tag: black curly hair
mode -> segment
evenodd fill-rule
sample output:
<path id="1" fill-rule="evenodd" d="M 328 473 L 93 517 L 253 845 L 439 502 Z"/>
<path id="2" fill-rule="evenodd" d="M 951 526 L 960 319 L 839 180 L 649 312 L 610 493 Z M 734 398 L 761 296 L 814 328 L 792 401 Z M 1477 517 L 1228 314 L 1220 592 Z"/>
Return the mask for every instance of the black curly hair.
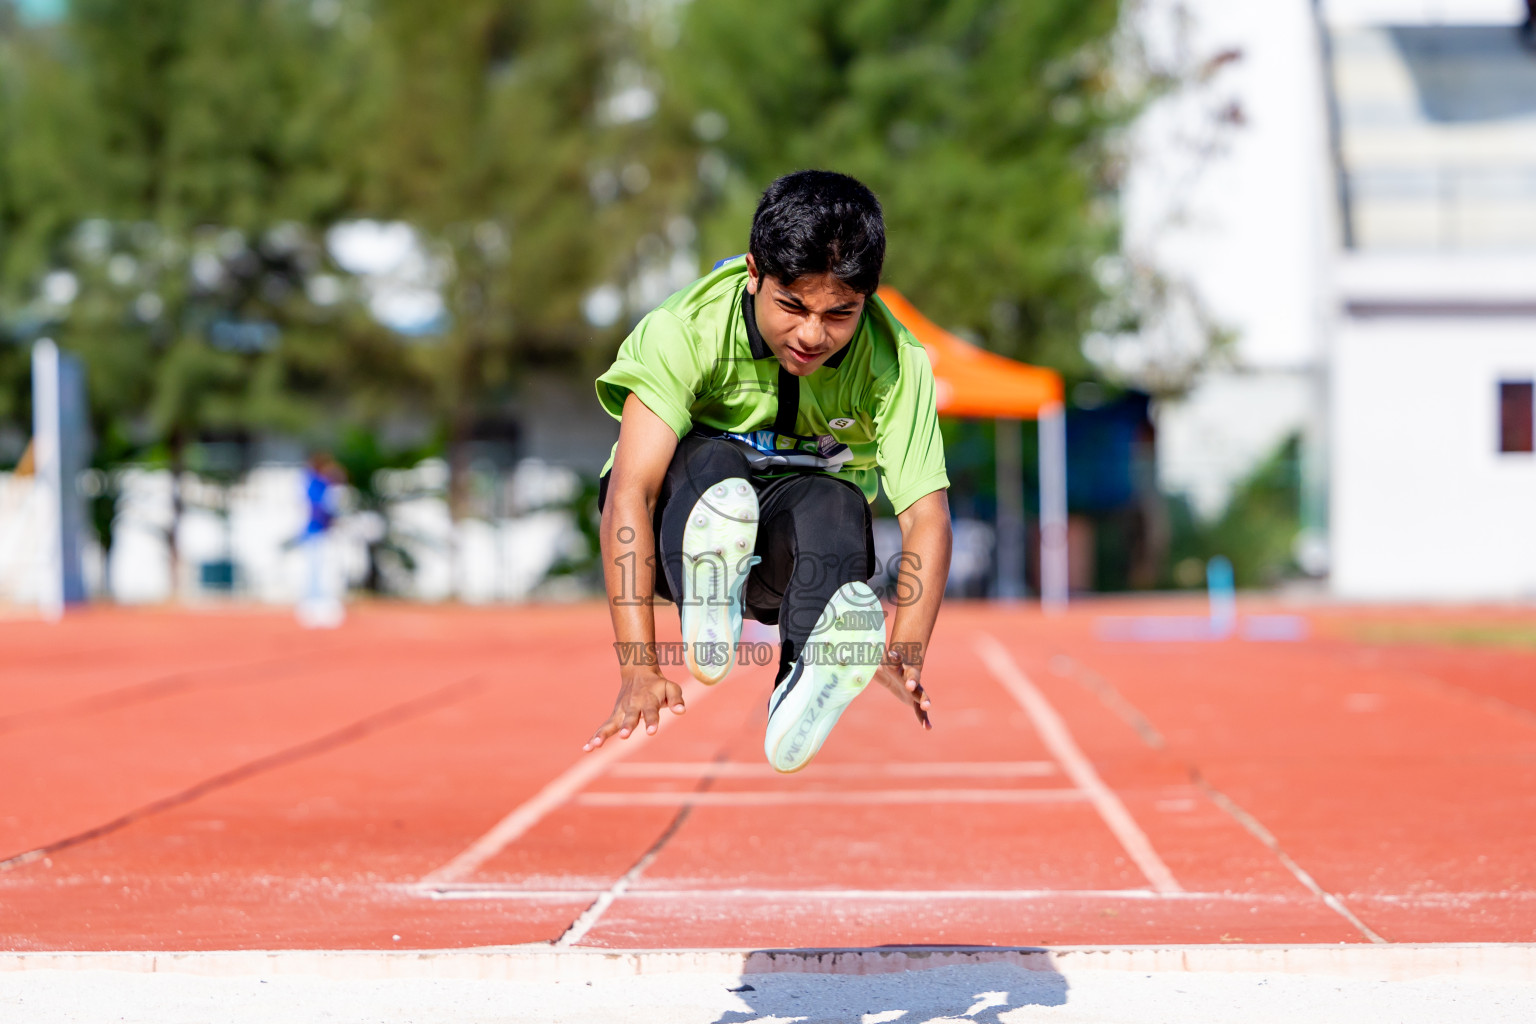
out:
<path id="1" fill-rule="evenodd" d="M 822 170 L 802 170 L 779 177 L 765 189 L 754 216 L 749 247 L 759 273 L 767 274 L 788 285 L 803 275 L 829 272 L 857 293 L 871 295 L 879 286 L 885 249 L 885 229 L 879 200 L 868 187 L 848 175 Z"/>

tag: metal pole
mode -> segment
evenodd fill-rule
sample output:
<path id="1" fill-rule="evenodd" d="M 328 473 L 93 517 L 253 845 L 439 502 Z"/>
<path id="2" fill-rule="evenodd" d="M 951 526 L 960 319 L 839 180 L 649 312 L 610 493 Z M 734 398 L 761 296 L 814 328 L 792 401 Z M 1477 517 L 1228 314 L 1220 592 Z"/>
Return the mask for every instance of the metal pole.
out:
<path id="1" fill-rule="evenodd" d="M 995 420 L 996 490 L 996 544 L 997 574 L 996 597 L 1006 600 L 1016 600 L 1025 596 L 1025 528 L 1023 498 L 1023 460 L 1022 423 L 1018 419 L 1000 419 Z"/>
<path id="2" fill-rule="evenodd" d="M 1235 602 L 1235 581 L 1233 567 L 1229 559 L 1222 555 L 1211 557 L 1207 564 L 1207 580 L 1209 600 L 1211 635 L 1215 638 L 1228 638 L 1235 632 L 1237 617 Z"/>
<path id="3" fill-rule="evenodd" d="M 54 622 L 62 618 L 64 607 L 64 564 L 62 438 L 59 352 L 54 343 L 47 338 L 36 341 L 32 353 L 32 373 L 34 417 L 33 445 L 35 485 L 39 492 L 42 558 L 39 568 L 38 596 L 40 614 L 47 621 Z"/>
<path id="4" fill-rule="evenodd" d="M 1068 600 L 1067 488 L 1066 429 L 1064 408 L 1059 402 L 1043 408 L 1038 418 L 1040 449 L 1040 492 L 1041 544 L 1040 565 L 1042 605 L 1048 613 L 1065 610 Z"/>

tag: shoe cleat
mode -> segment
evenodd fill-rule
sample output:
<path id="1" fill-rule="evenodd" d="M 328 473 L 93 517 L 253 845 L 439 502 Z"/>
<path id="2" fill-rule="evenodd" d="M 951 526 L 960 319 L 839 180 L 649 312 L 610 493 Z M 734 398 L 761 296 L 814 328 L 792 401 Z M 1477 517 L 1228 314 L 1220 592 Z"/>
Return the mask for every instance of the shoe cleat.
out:
<path id="1" fill-rule="evenodd" d="M 815 756 L 848 704 L 868 685 L 878 668 L 885 648 L 884 613 L 874 592 L 864 583 L 855 581 L 843 585 L 830 599 L 810 638 L 772 695 L 765 738 L 765 754 L 772 767 L 783 774 L 799 771 Z"/>
<path id="2" fill-rule="evenodd" d="M 695 504 L 684 530 L 681 617 L 686 666 L 695 678 L 710 686 L 724 679 L 732 669 L 742 629 L 742 593 L 750 568 L 761 560 L 752 554 L 756 541 L 759 511 L 755 490 L 742 478 L 732 478 L 710 488 Z"/>

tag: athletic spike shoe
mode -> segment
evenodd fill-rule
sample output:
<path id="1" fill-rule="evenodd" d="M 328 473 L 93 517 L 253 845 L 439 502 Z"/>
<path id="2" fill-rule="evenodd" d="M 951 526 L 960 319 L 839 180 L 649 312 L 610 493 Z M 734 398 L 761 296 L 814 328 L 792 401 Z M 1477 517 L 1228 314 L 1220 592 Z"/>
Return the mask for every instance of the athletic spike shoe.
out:
<path id="1" fill-rule="evenodd" d="M 742 629 L 742 591 L 751 567 L 761 560 L 754 553 L 759 517 L 757 494 L 747 479 L 732 476 L 707 489 L 690 512 L 683 536 L 681 623 L 686 666 L 695 678 L 710 686 L 723 680 L 732 669 Z"/>
<path id="2" fill-rule="evenodd" d="M 830 599 L 814 631 L 771 697 L 764 751 L 771 766 L 780 773 L 793 773 L 805 767 L 819 750 L 846 707 L 868 685 L 884 657 L 884 613 L 874 592 L 865 583 L 855 581 L 843 585 Z"/>

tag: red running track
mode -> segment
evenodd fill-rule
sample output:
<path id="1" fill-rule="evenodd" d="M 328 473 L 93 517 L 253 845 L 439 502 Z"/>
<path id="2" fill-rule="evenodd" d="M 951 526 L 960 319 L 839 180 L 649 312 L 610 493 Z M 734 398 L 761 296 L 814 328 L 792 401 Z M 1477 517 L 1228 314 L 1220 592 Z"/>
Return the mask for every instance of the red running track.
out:
<path id="1" fill-rule="evenodd" d="M 484 610 L 361 606 L 337 632 L 303 632 L 281 613 L 90 610 L 57 625 L 0 622 L 0 949 L 462 948 L 531 943 L 627 948 L 1533 941 L 1536 924 L 1536 651 L 1369 644 L 1350 639 L 1355 620 L 1435 614 L 1313 610 L 1313 639 L 1300 643 L 1127 644 L 1095 640 L 1095 617 L 1154 605 L 1099 603 L 1050 620 L 1035 610 L 958 604 L 945 609 L 924 681 L 934 695 L 934 731 L 924 734 L 901 704 L 873 690 L 855 702 L 812 767 L 790 778 L 768 772 L 760 748 L 770 669 L 742 669 L 717 688 L 692 687 L 688 713 L 661 730 L 583 756 L 580 746 L 611 705 L 616 674 L 602 605 Z"/>

